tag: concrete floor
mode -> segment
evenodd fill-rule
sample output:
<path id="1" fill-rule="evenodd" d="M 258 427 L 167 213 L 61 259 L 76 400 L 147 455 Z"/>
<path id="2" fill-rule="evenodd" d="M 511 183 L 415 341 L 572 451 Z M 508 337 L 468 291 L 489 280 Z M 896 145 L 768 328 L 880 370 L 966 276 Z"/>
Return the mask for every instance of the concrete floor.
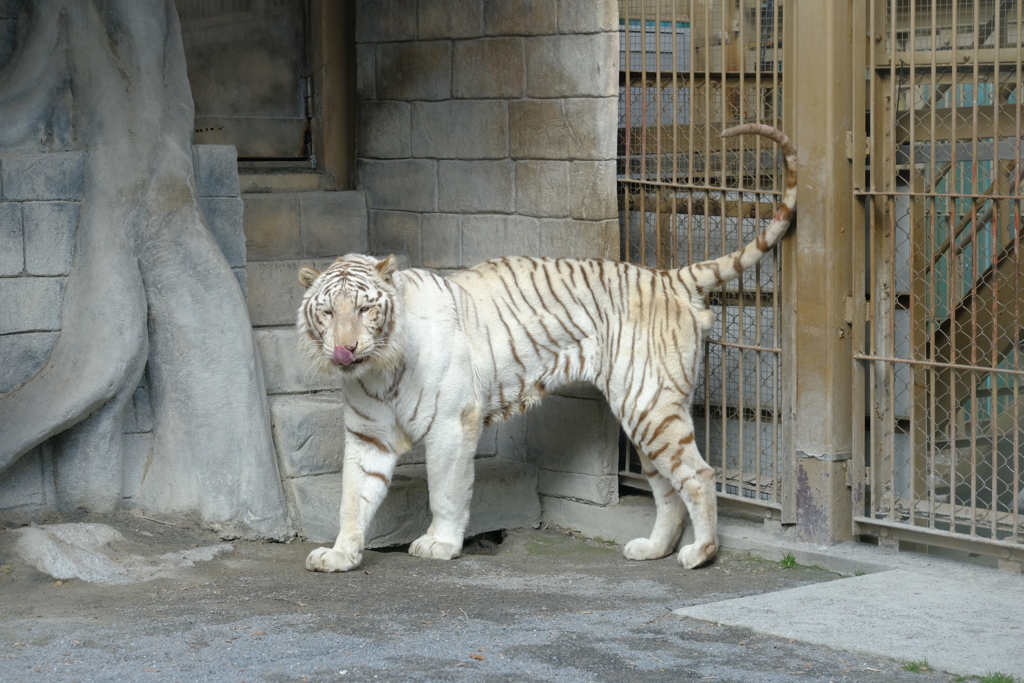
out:
<path id="1" fill-rule="evenodd" d="M 427 561 L 399 552 L 367 552 L 363 568 L 344 575 L 313 574 L 303 568 L 304 557 L 314 545 L 235 542 L 233 551 L 145 582 L 108 586 L 78 580 L 55 581 L 11 557 L 12 532 L 0 533 L 0 680 L 7 681 L 481 681 L 793 681 L 954 681 L 960 675 L 990 670 L 1013 673 L 1022 647 L 1008 647 L 989 626 L 995 622 L 1011 633 L 1024 612 L 1016 604 L 1015 577 L 983 568 L 959 567 L 947 580 L 972 589 L 950 594 L 949 585 L 908 569 L 853 578 L 806 566 L 788 569 L 740 551 L 724 551 L 711 567 L 682 571 L 673 558 L 641 563 L 623 560 L 620 547 L 550 529 L 512 532 L 499 544 L 484 538 L 468 548 L 470 554 L 451 562 Z M 120 553 L 158 565 L 165 554 L 220 543 L 207 533 L 124 516 L 106 520 L 128 538 Z M 923 674 L 905 671 L 902 661 L 910 657 L 932 663 Z M 897 640 L 926 644 L 924 650 L 892 648 Z M 976 637 L 993 647 L 971 652 Z M 861 623 L 853 602 L 874 621 Z M 866 632 L 874 637 L 851 641 L 848 634 Z M 960 650 L 964 659 L 938 654 Z"/>

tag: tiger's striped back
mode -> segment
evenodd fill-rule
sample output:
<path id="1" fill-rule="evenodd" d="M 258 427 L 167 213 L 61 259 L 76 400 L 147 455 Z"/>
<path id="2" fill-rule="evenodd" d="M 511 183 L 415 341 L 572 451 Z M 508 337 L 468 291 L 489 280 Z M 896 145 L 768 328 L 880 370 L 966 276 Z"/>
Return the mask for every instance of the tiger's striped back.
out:
<path id="1" fill-rule="evenodd" d="M 609 395 L 615 383 L 633 383 L 638 390 L 642 383 L 637 376 L 649 356 L 671 367 L 681 386 L 690 386 L 694 381 L 699 344 L 705 326 L 703 301 L 681 271 L 660 271 L 620 262 L 588 260 L 513 257 L 491 260 L 447 278 L 464 290 L 473 304 L 464 323 L 467 329 L 476 330 L 477 372 L 485 403 L 485 421 L 490 422 L 525 410 L 551 390 L 580 380 L 594 383 Z"/>

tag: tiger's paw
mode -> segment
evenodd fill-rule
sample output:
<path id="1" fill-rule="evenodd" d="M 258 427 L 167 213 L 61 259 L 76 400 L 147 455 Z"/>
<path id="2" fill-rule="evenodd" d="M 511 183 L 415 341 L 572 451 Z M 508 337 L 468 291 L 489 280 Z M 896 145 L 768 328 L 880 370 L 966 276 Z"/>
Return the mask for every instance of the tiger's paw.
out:
<path id="1" fill-rule="evenodd" d="M 322 572 L 343 572 L 352 570 L 360 565 L 362 558 L 361 552 L 352 550 L 335 550 L 324 546 L 311 551 L 306 560 L 306 568 L 311 571 Z"/>
<path id="2" fill-rule="evenodd" d="M 623 552 L 624 557 L 631 560 L 649 560 L 662 558 L 669 554 L 672 550 L 660 547 L 648 538 L 636 538 L 627 543 L 624 547 Z"/>
<path id="3" fill-rule="evenodd" d="M 699 567 L 713 559 L 717 552 L 719 546 L 714 542 L 701 544 L 695 543 L 683 547 L 680 551 L 678 557 L 679 562 L 685 569 L 693 569 Z"/>
<path id="4" fill-rule="evenodd" d="M 462 543 L 454 543 L 445 541 L 437 537 L 427 534 L 417 539 L 410 545 L 409 552 L 410 555 L 424 558 L 448 560 L 461 556 Z"/>

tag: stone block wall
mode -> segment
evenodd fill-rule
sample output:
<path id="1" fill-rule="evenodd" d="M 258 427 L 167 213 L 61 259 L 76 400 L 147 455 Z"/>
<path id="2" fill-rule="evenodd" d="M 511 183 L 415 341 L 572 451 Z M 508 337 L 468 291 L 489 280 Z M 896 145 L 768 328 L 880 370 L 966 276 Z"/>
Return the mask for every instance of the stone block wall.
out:
<path id="1" fill-rule="evenodd" d="M 448 269 L 470 266 L 491 257 L 513 255 L 618 258 L 618 230 L 614 186 L 617 113 L 617 4 L 606 0 L 361 0 L 357 5 L 358 123 L 357 146 L 357 183 L 367 194 L 370 217 L 370 250 L 406 253 L 414 266 Z"/>
<path id="2" fill-rule="evenodd" d="M 367 194 L 370 252 L 404 254 L 412 265 L 448 272 L 503 255 L 618 259 L 619 233 L 615 192 L 619 38 L 617 6 L 613 0 L 358 0 L 356 22 L 358 110 L 356 186 Z M 604 506 L 617 502 L 618 425 L 597 391 L 573 390 L 549 398 L 537 409 L 498 427 L 494 444 L 501 459 L 536 461 L 540 495 Z"/>
<path id="3" fill-rule="evenodd" d="M 63 298 L 74 255 L 77 228 L 84 183 L 84 151 L 0 154 L 0 393 L 10 391 L 36 373 L 46 361 L 60 333 Z M 205 145 L 193 147 L 193 158 L 200 204 L 210 229 L 244 290 L 246 257 L 235 148 L 228 146 Z M 52 456 L 46 442 L 24 456 L 0 476 L 0 510 L 23 510 L 28 513 L 51 508 L 55 503 Z M 140 484 L 151 441 L 152 422 L 145 376 L 126 409 L 124 421 L 125 456 L 123 494 L 130 500 Z"/>

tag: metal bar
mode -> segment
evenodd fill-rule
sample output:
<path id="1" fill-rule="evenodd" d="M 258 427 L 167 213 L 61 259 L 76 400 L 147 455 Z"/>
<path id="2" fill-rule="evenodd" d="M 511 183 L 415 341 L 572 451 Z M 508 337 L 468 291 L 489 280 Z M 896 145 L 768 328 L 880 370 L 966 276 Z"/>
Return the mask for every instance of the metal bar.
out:
<path id="1" fill-rule="evenodd" d="M 866 278 L 867 295 L 865 312 L 871 327 L 864 341 L 870 355 L 877 352 L 875 332 L 877 321 L 874 311 L 877 286 L 873 275 L 878 259 L 877 238 L 875 228 L 877 187 L 882 174 L 877 172 L 875 166 L 881 159 L 881 138 L 879 126 L 878 100 L 881 96 L 880 77 L 875 65 L 877 51 L 869 48 L 868 55 L 869 62 L 868 69 L 869 94 L 867 98 L 868 112 L 871 170 L 868 180 L 868 188 L 865 197 L 867 201 L 867 212 L 866 259 L 869 266 Z M 877 461 L 877 454 L 880 450 L 881 436 L 876 427 L 876 410 L 868 408 L 868 432 L 870 438 L 866 464 L 867 476 L 866 487 L 870 486 L 870 491 L 866 491 L 868 513 L 874 515 L 877 509 L 881 488 L 881 476 Z M 877 25 L 881 0 L 875 0 L 869 3 L 869 41 L 880 42 L 883 38 Z M 878 404 L 876 373 L 878 363 L 872 363 L 866 368 L 869 406 L 873 407 Z"/>
<path id="2" fill-rule="evenodd" d="M 737 385 L 740 416 L 738 420 L 738 467 L 741 472 L 745 470 L 746 460 L 745 420 L 743 419 L 746 393 L 745 355 L 741 350 L 738 354 L 737 373 Z M 745 122 L 744 112 L 745 96 L 745 67 L 743 31 L 745 23 L 743 19 L 744 0 L 741 0 L 739 10 L 740 17 L 738 23 L 739 30 L 736 44 L 738 68 L 741 78 L 738 86 L 737 99 L 737 118 L 734 122 L 723 120 L 723 128 L 729 124 Z M 737 249 L 744 243 L 743 218 L 745 214 L 742 209 L 743 198 L 746 187 L 742 152 L 746 146 L 746 141 L 740 140 L 740 162 L 737 175 L 738 201 L 740 211 L 736 214 L 737 234 Z M 737 310 L 737 339 L 744 340 L 744 322 L 746 307 L 743 302 L 744 278 L 742 273 L 736 282 L 740 295 Z M 725 226 L 725 208 L 723 204 L 723 229 Z M 728 84 L 723 84 L 723 88 L 728 88 Z M 725 145 L 723 138 L 723 153 Z"/>
<path id="3" fill-rule="evenodd" d="M 884 253 L 885 272 L 879 271 L 882 296 L 877 300 L 881 312 L 879 329 L 881 345 L 889 355 L 895 355 L 895 296 L 897 288 L 896 275 L 896 198 L 890 194 L 884 199 L 885 242 L 882 246 Z M 895 444 L 895 372 L 892 365 L 881 364 L 882 380 L 885 384 L 882 407 L 883 433 L 887 438 L 883 447 L 886 467 L 882 471 L 887 477 L 890 514 L 895 507 L 898 465 Z M 902 85 L 902 74 L 898 78 L 896 62 L 891 62 L 889 72 L 889 95 L 887 101 L 887 156 L 884 168 L 886 189 L 894 190 L 896 185 L 895 135 Z M 890 45 L 896 45 L 897 22 L 894 15 L 889 21 Z"/>
<path id="4" fill-rule="evenodd" d="M 850 318 L 853 354 L 865 353 L 865 276 L 867 265 L 865 261 L 865 245 L 866 231 L 865 212 L 867 201 L 856 197 L 856 191 L 864 187 L 866 168 L 866 137 L 863 126 L 854 126 L 850 136 L 853 187 L 855 194 L 854 211 L 850 221 L 853 238 L 851 265 L 853 277 L 850 304 Z M 867 450 L 865 421 L 866 389 L 864 364 L 855 359 L 850 359 L 853 364 L 853 396 L 851 414 L 851 460 L 849 464 L 849 482 L 854 514 L 864 513 L 866 498 L 866 462 Z M 860 120 L 867 109 L 864 82 L 856 74 L 866 73 L 869 35 L 867 6 L 855 4 L 852 19 L 852 68 L 856 77 L 852 79 L 852 120 Z M 855 523 L 853 533 L 859 533 Z"/>
<path id="5" fill-rule="evenodd" d="M 911 197 L 908 202 L 907 228 L 906 232 L 909 252 L 905 266 L 908 276 L 907 288 L 908 304 L 907 309 L 909 338 L 908 343 L 910 356 L 916 356 L 924 346 L 920 322 L 926 317 L 920 309 L 922 292 L 919 275 L 925 268 L 924 260 L 919 257 L 919 245 L 923 241 L 920 227 L 919 204 L 915 197 Z M 907 432 L 908 448 L 908 486 L 911 494 L 916 500 L 927 480 L 919 475 L 924 470 L 918 426 L 921 417 L 924 385 L 917 371 L 919 366 L 910 366 L 911 371 L 907 389 L 909 393 L 910 427 Z M 918 49 L 910 51 L 910 66 L 906 94 L 906 105 L 910 115 L 907 130 L 912 148 L 917 147 L 917 117 L 915 113 L 917 101 L 917 67 Z M 907 186 L 915 191 L 921 189 L 920 173 L 916 165 L 911 164 L 908 169 Z M 910 21 L 909 40 L 917 41 L 917 8 L 913 3 L 910 7 Z"/>
<path id="6" fill-rule="evenodd" d="M 972 539 L 961 534 L 939 530 L 932 530 L 925 527 L 911 526 L 868 517 L 858 517 L 854 520 L 866 531 L 877 529 L 895 532 L 899 536 L 922 543 L 947 546 L 955 549 L 1008 559 L 1015 557 L 1024 560 L 1024 554 L 1020 545 L 1004 541 L 985 539 Z M 1006 555 L 1003 551 L 1008 551 L 1010 555 Z"/>
<path id="7" fill-rule="evenodd" d="M 967 58 L 978 63 L 987 64 L 994 63 L 997 59 L 1002 62 L 1013 61 L 1016 52 L 1015 48 L 986 48 L 975 51 Z M 900 50 L 889 52 L 876 52 L 876 67 L 881 69 L 890 67 L 891 64 L 909 63 L 909 51 Z M 947 68 L 955 68 L 962 63 L 963 56 L 955 54 L 956 49 L 954 40 L 952 51 L 940 51 L 935 53 L 936 64 Z"/>
<path id="8" fill-rule="evenodd" d="M 933 1 L 930 8 L 932 47 L 929 63 L 930 67 L 929 112 L 929 139 L 932 160 L 929 166 L 930 170 L 929 179 L 930 191 L 934 192 L 939 181 L 953 167 L 948 163 L 938 174 L 935 169 L 935 153 L 937 122 L 937 111 L 938 73 L 936 59 L 935 41 L 938 35 L 937 28 L 937 9 Z M 931 436 L 938 432 L 937 412 L 937 374 L 934 370 L 928 373 L 929 385 L 929 408 L 928 433 L 930 437 L 929 460 L 929 481 L 928 494 L 931 507 L 928 523 L 930 529 L 935 529 L 937 521 L 935 511 L 938 500 L 936 469 L 937 449 L 936 439 Z M 934 253 L 938 226 L 936 219 L 936 202 L 934 198 L 930 198 L 931 211 L 927 213 L 930 227 L 928 245 Z M 935 312 L 937 300 L 935 260 L 928 270 L 929 278 L 929 312 Z M 937 351 L 936 326 L 932 323 L 929 327 L 929 342 L 928 346 L 931 359 L 935 363 Z M 927 197 L 921 199 L 928 201 Z"/>
<path id="9" fill-rule="evenodd" d="M 971 83 L 972 96 L 971 101 L 971 188 L 977 188 L 980 182 L 977 154 L 978 135 L 979 99 L 977 90 L 979 85 L 977 58 L 980 2 L 973 2 L 973 23 L 975 30 L 975 37 L 971 44 L 974 55 L 973 76 Z M 978 204 L 976 200 L 971 202 L 971 245 L 972 249 L 971 268 L 972 295 L 971 300 L 971 365 L 977 365 L 978 357 L 978 327 L 977 266 L 979 258 L 977 236 L 978 232 L 977 215 Z M 971 398 L 971 498 L 970 535 L 977 535 L 978 488 L 978 453 L 976 436 L 978 429 L 978 410 L 977 381 L 971 376 L 970 380 Z"/>
<path id="10" fill-rule="evenodd" d="M 780 348 L 764 347 L 753 345 L 746 345 L 738 343 L 725 342 L 717 339 L 709 339 L 708 342 L 719 346 L 731 348 L 754 351 L 761 352 L 781 353 L 783 351 Z"/>
<path id="11" fill-rule="evenodd" d="M 1013 430 L 1013 478 L 1011 494 L 1011 508 L 1013 512 L 1013 540 L 1018 543 L 1022 542 L 1021 533 L 1021 502 L 1022 498 L 1021 485 L 1021 457 L 1020 428 L 1021 421 L 1019 381 L 1015 375 L 1013 379 L 1013 424 L 1018 427 Z M 1017 146 L 1015 158 L 1021 158 L 1022 123 L 1022 101 L 1024 62 L 1021 48 L 1022 27 L 1024 27 L 1024 9 L 1020 3 L 1017 3 L 1017 40 L 1018 44 L 1015 67 L 1016 79 L 1016 106 L 1014 107 L 1015 131 Z M 1015 291 L 1020 292 L 1022 283 L 1020 275 L 1020 238 L 1021 226 L 1020 201 L 1013 201 L 1009 204 L 1013 208 L 1012 215 L 1014 258 L 1014 270 L 1013 281 Z M 1021 329 L 1020 297 L 1014 296 L 1014 329 Z M 1014 370 L 1020 370 L 1021 342 L 1016 338 L 1013 353 Z"/>
<path id="12" fill-rule="evenodd" d="M 945 199 L 958 199 L 987 200 L 991 199 L 1000 200 L 1015 200 L 1020 198 L 1020 195 L 1014 194 L 951 192 L 925 192 L 901 191 L 897 190 L 891 191 L 877 191 L 868 190 L 855 192 L 855 196 L 889 196 L 896 197 L 900 196 L 931 197 Z"/>
<path id="13" fill-rule="evenodd" d="M 992 469 L 991 482 L 992 499 L 990 504 L 991 520 L 990 532 L 993 538 L 997 536 L 997 522 L 996 513 L 999 488 L 999 473 L 997 441 L 999 409 L 998 376 L 991 373 L 988 380 L 994 393 L 989 399 L 990 405 L 990 423 L 992 441 L 990 465 Z M 993 273 L 998 266 L 997 255 L 1001 241 L 999 233 L 999 202 L 993 200 L 980 216 L 981 225 L 991 225 L 991 240 L 990 269 Z M 992 299 L 990 312 L 992 319 L 991 339 L 989 359 L 990 365 L 994 368 L 999 366 L 999 320 L 998 313 L 999 291 L 999 277 L 991 279 Z M 997 44 L 1000 36 L 1001 7 L 996 7 L 992 18 L 986 24 L 986 30 L 995 35 Z M 992 115 L 993 125 L 998 128 L 1000 99 L 998 88 L 993 83 L 992 104 Z M 995 157 L 989 170 L 990 185 L 996 183 L 1000 169 L 998 145 L 995 150 Z M 996 55 L 995 72 L 1000 74 L 998 54 Z M 979 33 L 979 38 L 976 43 L 984 43 L 983 37 Z M 979 80 L 976 78 L 975 88 L 979 88 Z M 980 104 L 980 97 L 976 96 L 975 101 Z"/>
<path id="14" fill-rule="evenodd" d="M 693 262 L 715 257 L 745 243 L 752 198 L 756 224 L 763 226 L 772 218 L 782 193 L 775 169 L 781 167 L 779 151 L 757 139 L 711 140 L 723 126 L 742 120 L 759 120 L 762 115 L 778 120 L 777 105 L 762 101 L 755 86 L 770 78 L 778 85 L 779 71 L 747 63 L 747 38 L 757 34 L 759 43 L 777 45 L 780 22 L 776 4 L 748 13 L 757 3 L 711 0 L 702 4 L 687 0 L 668 3 L 621 1 L 623 64 L 620 73 L 620 94 L 631 106 L 621 106 L 621 158 L 630 157 L 619 179 L 619 201 L 624 223 L 625 257 L 646 265 L 679 267 L 681 258 Z M 746 503 L 778 503 L 785 488 L 779 485 L 779 429 L 785 429 L 779 410 L 777 327 L 782 316 L 779 295 L 769 287 L 780 280 L 778 275 L 763 283 L 764 265 L 758 264 L 751 287 L 751 274 L 707 300 L 723 313 L 716 340 L 706 340 L 703 404 L 694 405 L 694 419 L 703 423 L 704 455 L 717 467 L 716 480 L 726 497 L 735 489 Z M 768 359 L 759 345 L 770 328 L 776 339 L 766 344 L 775 357 Z M 754 490 L 733 477 L 734 470 L 761 483 Z M 635 453 L 623 455 L 623 471 L 635 471 Z M 760 188 L 760 178 L 773 175 L 778 190 Z M 761 432 L 770 419 L 776 427 L 775 436 Z M 762 40 L 757 27 L 771 25 L 772 29 Z M 776 315 L 761 318 L 769 304 Z M 766 390 L 763 397 L 761 384 L 771 372 Z M 753 464 L 748 440 L 755 449 Z M 773 254 L 776 273 L 780 260 Z M 635 480 L 623 474 L 622 482 Z"/>
<path id="15" fill-rule="evenodd" d="M 946 369 L 979 372 L 993 372 L 1006 375 L 1017 376 L 1024 375 L 1024 370 L 1020 370 L 1005 368 L 993 368 L 984 366 L 937 362 L 920 359 L 905 359 L 896 357 L 862 354 L 855 354 L 854 358 L 858 360 L 873 361 L 889 363 L 909 364 Z"/>

